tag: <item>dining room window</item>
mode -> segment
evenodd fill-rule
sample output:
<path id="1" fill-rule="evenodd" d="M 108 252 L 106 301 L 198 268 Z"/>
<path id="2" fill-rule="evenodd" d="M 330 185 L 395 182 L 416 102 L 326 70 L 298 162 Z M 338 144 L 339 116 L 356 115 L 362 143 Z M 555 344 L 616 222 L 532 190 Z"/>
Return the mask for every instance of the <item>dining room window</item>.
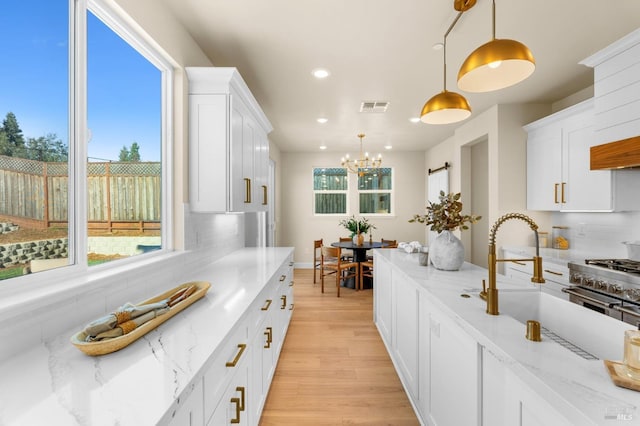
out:
<path id="1" fill-rule="evenodd" d="M 378 168 L 380 169 L 368 170 L 364 173 L 358 175 L 359 213 L 364 214 L 390 215 L 393 214 L 393 172 L 392 168 Z"/>
<path id="2" fill-rule="evenodd" d="M 343 215 L 347 213 L 348 205 L 348 181 L 347 170 L 344 168 L 313 168 L 313 175 L 314 211 L 314 215 Z"/>

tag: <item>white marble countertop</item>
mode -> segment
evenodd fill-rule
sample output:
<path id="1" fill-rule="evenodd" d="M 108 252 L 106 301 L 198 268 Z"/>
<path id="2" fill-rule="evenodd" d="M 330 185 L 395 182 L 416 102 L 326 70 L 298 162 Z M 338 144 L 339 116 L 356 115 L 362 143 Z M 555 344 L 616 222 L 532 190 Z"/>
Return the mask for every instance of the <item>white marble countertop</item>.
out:
<path id="1" fill-rule="evenodd" d="M 292 248 L 246 248 L 233 253 L 196 271 L 186 274 L 183 281 L 177 283 L 199 280 L 209 281 L 212 285 L 205 297 L 122 350 L 98 357 L 86 356 L 68 341 L 84 324 L 0 364 L 0 426 L 66 425 L 154 425 L 165 422 L 177 407 L 176 399 L 188 397 L 196 381 L 202 377 L 204 365 L 268 281 L 292 252 Z"/>
<path id="2" fill-rule="evenodd" d="M 460 271 L 439 271 L 432 266 L 426 267 L 418 265 L 417 256 L 397 250 L 380 250 L 379 254 L 389 260 L 408 277 L 433 296 L 430 300 L 466 332 L 492 353 L 536 393 L 574 424 L 613 424 L 612 420 L 605 419 L 605 415 L 618 412 L 631 415 L 631 419 L 620 423 L 626 425 L 640 425 L 640 393 L 615 386 L 611 380 L 602 360 L 587 360 L 551 341 L 545 339 L 541 342 L 531 342 L 524 338 L 526 326 L 506 315 L 491 316 L 485 313 L 486 303 L 475 295 L 482 285 L 482 279 L 487 279 L 487 270 L 468 263 L 464 264 Z M 606 352 L 612 355 L 619 353 L 619 357 L 607 359 L 622 360 L 623 334 L 619 336 L 613 336 L 607 344 Z M 497 287 L 503 293 L 516 290 L 523 291 L 520 285 L 504 276 L 498 274 Z M 600 321 L 601 316 L 610 326 L 612 319 L 590 311 L 586 315 L 593 315 L 594 321 Z M 553 299 L 568 304 L 573 309 L 588 310 L 558 299 Z M 617 321 L 613 326 L 626 329 L 628 325 Z M 585 333 L 589 333 L 590 324 L 584 324 Z M 471 298 L 459 297 L 463 293 L 472 294 Z M 571 309 L 567 309 L 560 315 L 570 315 Z"/>

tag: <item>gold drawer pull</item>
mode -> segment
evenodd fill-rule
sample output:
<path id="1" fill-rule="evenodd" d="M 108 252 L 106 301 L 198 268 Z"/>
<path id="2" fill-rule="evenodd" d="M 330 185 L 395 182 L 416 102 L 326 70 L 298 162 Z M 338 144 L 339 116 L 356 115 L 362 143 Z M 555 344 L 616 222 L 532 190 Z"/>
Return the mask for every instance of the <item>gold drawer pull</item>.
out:
<path id="1" fill-rule="evenodd" d="M 233 360 L 234 361 L 228 362 L 226 363 L 226 367 L 235 367 L 246 348 L 246 344 L 239 344 L 236 346 L 240 349 L 239 350 Z"/>
<path id="2" fill-rule="evenodd" d="M 544 269 L 544 273 L 545 272 L 555 275 L 559 276 L 563 276 L 563 273 L 561 273 L 553 271 L 546 269 Z"/>
<path id="3" fill-rule="evenodd" d="M 249 178 L 244 178 L 245 184 L 245 198 L 244 203 L 251 203 L 251 179 Z"/>
<path id="4" fill-rule="evenodd" d="M 293 261 L 289 263 L 290 268 L 291 267 L 294 266 L 294 262 Z"/>
<path id="5" fill-rule="evenodd" d="M 287 300 L 287 296 L 286 295 L 282 295 L 284 296 L 281 296 L 282 303 L 281 308 L 282 310 L 286 309 Z"/>
<path id="6" fill-rule="evenodd" d="M 554 185 L 554 203 L 558 204 L 559 203 L 558 198 L 558 190 L 559 184 L 557 183 L 555 184 Z"/>
<path id="7" fill-rule="evenodd" d="M 289 285 L 291 288 L 294 284 L 294 281 L 293 280 L 289 282 L 291 283 Z"/>
<path id="8" fill-rule="evenodd" d="M 290 309 L 288 310 L 293 310 L 294 308 L 294 304 L 293 302 L 290 306 Z"/>
<path id="9" fill-rule="evenodd" d="M 245 410 L 245 387 L 236 387 L 236 391 L 241 393 L 240 398 L 231 398 L 230 401 L 233 404 L 235 404 L 235 418 L 231 419 L 230 424 L 236 424 L 240 423 L 240 412 Z"/>
<path id="10" fill-rule="evenodd" d="M 264 334 L 267 338 L 266 343 L 264 346 L 264 348 L 270 348 L 270 344 L 272 343 L 272 327 L 267 327 L 265 332 L 264 333 Z"/>
<path id="11" fill-rule="evenodd" d="M 566 203 L 565 196 L 565 189 L 566 183 L 564 182 L 562 182 L 561 187 L 561 201 L 562 203 Z"/>
<path id="12" fill-rule="evenodd" d="M 272 302 L 272 300 L 271 299 L 267 299 L 265 302 L 265 305 L 260 309 L 263 311 L 264 311 L 268 310 Z"/>
<path id="13" fill-rule="evenodd" d="M 515 264 L 524 266 L 526 265 L 525 263 L 514 260 L 513 259 L 512 263 L 516 263 Z"/>
<path id="14" fill-rule="evenodd" d="M 281 275 L 280 279 L 278 280 L 281 282 L 285 280 L 286 279 L 286 275 Z"/>
<path id="15" fill-rule="evenodd" d="M 263 200 L 262 205 L 266 205 L 268 204 L 267 199 L 267 187 L 266 185 L 262 185 L 263 191 Z"/>

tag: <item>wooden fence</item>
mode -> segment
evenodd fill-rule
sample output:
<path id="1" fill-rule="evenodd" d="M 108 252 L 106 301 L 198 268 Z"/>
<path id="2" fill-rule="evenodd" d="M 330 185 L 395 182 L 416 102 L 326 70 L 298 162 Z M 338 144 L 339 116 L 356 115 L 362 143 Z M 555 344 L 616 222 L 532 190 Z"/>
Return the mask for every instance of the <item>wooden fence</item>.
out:
<path id="1" fill-rule="evenodd" d="M 159 229 L 161 217 L 161 164 L 157 162 L 89 162 L 88 167 L 88 217 L 89 227 L 109 230 L 116 229 Z M 0 215 L 9 217 L 24 226 L 43 228 L 54 226 L 66 226 L 68 219 L 68 163 L 48 163 L 12 157 L 0 156 Z"/>

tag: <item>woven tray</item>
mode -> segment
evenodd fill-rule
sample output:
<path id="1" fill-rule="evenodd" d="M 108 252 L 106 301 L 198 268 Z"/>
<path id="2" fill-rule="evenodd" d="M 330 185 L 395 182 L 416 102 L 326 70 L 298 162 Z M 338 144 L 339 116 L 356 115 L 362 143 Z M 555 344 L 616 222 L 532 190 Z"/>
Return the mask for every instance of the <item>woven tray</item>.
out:
<path id="1" fill-rule="evenodd" d="M 168 298 L 180 289 L 195 285 L 197 290 L 188 297 L 172 306 L 169 311 L 143 324 L 129 333 L 122 336 L 106 340 L 94 342 L 85 342 L 86 334 L 82 331 L 70 337 L 71 343 L 81 351 L 88 355 L 93 356 L 106 354 L 114 352 L 123 348 L 157 327 L 204 296 L 210 287 L 210 283 L 203 281 L 195 281 L 182 284 L 174 288 L 152 298 L 139 303 L 138 305 L 158 302 Z"/>

